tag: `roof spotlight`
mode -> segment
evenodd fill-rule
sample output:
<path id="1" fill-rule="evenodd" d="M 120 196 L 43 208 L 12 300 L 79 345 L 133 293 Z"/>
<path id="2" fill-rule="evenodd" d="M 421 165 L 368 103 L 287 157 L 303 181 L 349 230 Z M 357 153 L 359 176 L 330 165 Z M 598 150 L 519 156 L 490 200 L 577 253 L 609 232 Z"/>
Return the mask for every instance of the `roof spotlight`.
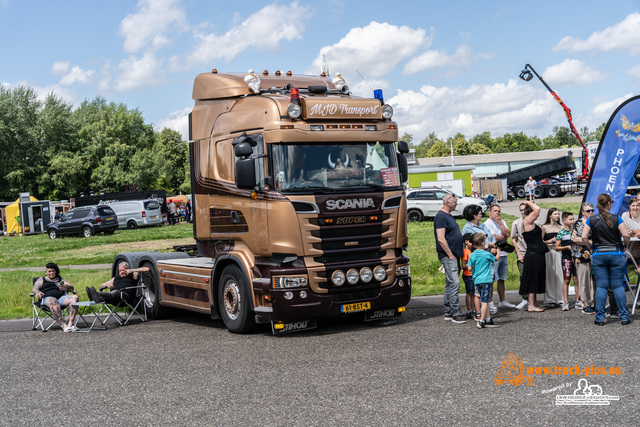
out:
<path id="1" fill-rule="evenodd" d="M 525 81 L 529 81 L 533 78 L 533 74 L 529 70 L 525 69 L 520 73 L 520 78 Z"/>

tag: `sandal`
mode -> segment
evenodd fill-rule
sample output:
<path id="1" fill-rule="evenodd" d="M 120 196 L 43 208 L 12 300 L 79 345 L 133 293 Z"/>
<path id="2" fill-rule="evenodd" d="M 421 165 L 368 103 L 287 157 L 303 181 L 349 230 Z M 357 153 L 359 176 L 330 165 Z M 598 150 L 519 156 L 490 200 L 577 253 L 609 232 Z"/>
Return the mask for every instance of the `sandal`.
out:
<path id="1" fill-rule="evenodd" d="M 528 308 L 528 312 L 542 312 L 546 310 L 546 309 L 536 306 L 532 307 L 530 307 Z"/>

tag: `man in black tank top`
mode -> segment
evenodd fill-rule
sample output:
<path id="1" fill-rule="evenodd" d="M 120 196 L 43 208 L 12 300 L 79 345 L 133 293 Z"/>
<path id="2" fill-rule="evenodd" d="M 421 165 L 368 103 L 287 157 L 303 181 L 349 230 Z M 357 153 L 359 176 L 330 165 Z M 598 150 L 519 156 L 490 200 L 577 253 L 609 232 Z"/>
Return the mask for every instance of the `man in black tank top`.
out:
<path id="1" fill-rule="evenodd" d="M 105 302 L 111 304 L 117 304 L 121 301 L 134 299 L 136 295 L 136 289 L 129 289 L 137 286 L 140 272 L 149 272 L 149 267 L 142 267 L 134 269 L 130 269 L 128 263 L 122 261 L 118 266 L 118 275 L 112 278 L 108 281 L 100 285 L 100 289 L 109 289 L 111 292 L 97 292 L 95 288 L 87 288 L 87 294 L 93 301 L 100 302 Z"/>
<path id="2" fill-rule="evenodd" d="M 78 329 L 74 325 L 77 309 L 71 304 L 78 301 L 78 296 L 74 294 L 68 294 L 74 289 L 72 285 L 61 277 L 59 267 L 54 263 L 48 263 L 46 266 L 46 275 L 36 280 L 33 287 L 32 291 L 36 297 L 40 300 L 39 305 L 47 308 L 53 317 L 60 325 L 64 332 L 71 332 Z M 65 322 L 61 312 L 63 307 L 69 307 L 69 321 Z"/>

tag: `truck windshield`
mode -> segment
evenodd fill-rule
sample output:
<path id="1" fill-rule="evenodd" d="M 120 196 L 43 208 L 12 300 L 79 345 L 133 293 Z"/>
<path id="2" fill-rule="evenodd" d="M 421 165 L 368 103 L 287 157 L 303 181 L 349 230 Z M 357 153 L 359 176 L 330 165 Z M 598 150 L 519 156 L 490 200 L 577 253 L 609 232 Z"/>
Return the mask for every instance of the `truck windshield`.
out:
<path id="1" fill-rule="evenodd" d="M 400 182 L 396 159 L 395 144 L 388 142 L 360 142 L 329 145 L 311 144 L 272 144 L 273 166 L 275 189 L 284 193 L 288 192 L 349 190 L 358 191 L 368 188 L 400 187 Z"/>

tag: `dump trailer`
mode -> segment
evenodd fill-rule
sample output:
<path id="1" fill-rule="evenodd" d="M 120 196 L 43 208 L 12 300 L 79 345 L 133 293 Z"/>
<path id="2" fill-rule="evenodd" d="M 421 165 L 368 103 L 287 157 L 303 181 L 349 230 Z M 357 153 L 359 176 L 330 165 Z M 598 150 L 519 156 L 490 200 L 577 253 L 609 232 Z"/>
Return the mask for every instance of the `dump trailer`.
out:
<path id="1" fill-rule="evenodd" d="M 524 186 L 530 176 L 537 181 L 557 175 L 575 171 L 576 167 L 572 154 L 569 151 L 569 155 L 535 164 L 508 172 L 497 174 L 496 179 L 507 179 L 507 185 L 512 192 L 519 198 L 524 198 L 526 194 Z M 548 184 L 538 182 L 538 186 L 535 190 L 535 197 L 561 197 L 570 192 L 576 192 L 580 189 L 576 179 L 570 180 L 549 182 Z"/>
<path id="2" fill-rule="evenodd" d="M 194 107 L 189 117 L 193 223 L 198 256 L 193 258 L 183 253 L 160 254 L 152 252 L 119 254 L 112 265 L 114 274 L 120 261 L 151 268 L 145 277 L 147 306 L 150 317 L 158 317 L 169 307 L 210 314 L 213 319 L 222 319 L 230 332 L 245 333 L 261 323 L 270 324 L 274 334 L 314 328 L 318 317 L 355 315 L 370 320 L 399 316 L 411 297 L 410 262 L 404 252 L 408 243 L 406 214 L 407 208 L 403 184 L 407 179 L 406 142 L 398 141 L 397 124 L 391 120 L 393 111 L 378 90 L 373 98 L 354 97 L 341 77 L 295 75 L 288 73 L 219 73 L 215 71 L 196 76 L 193 89 Z"/>

